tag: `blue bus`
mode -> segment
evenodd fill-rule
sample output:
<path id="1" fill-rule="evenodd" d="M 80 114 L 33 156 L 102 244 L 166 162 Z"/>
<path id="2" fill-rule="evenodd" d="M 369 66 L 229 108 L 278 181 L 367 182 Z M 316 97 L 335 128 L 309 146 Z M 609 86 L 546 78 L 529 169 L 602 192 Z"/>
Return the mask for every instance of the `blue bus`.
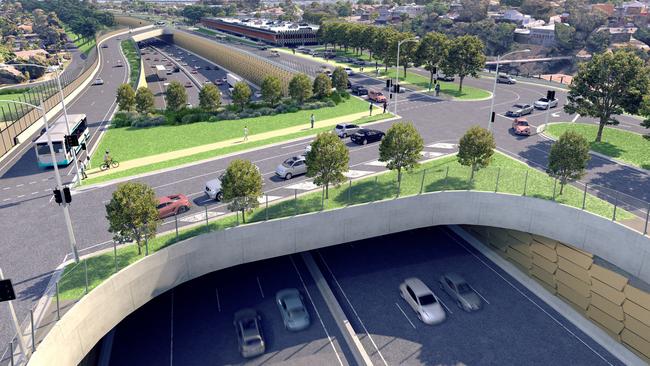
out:
<path id="1" fill-rule="evenodd" d="M 55 155 L 56 164 L 60 166 L 67 166 L 73 161 L 72 148 L 65 143 L 65 138 L 68 130 L 66 127 L 65 116 L 62 116 L 50 126 L 49 131 Z M 85 114 L 71 114 L 67 116 L 71 135 L 76 135 L 80 145 L 74 148 L 78 155 L 82 147 L 89 138 L 89 132 L 87 124 L 87 118 Z M 38 166 L 42 168 L 53 166 L 49 148 L 47 135 L 43 134 L 35 141 L 35 150 L 37 158 Z"/>

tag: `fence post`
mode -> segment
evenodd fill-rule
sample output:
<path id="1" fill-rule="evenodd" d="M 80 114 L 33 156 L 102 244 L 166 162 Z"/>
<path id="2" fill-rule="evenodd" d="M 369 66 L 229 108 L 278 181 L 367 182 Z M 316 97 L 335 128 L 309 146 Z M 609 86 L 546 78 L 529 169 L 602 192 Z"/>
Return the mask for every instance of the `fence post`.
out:
<path id="1" fill-rule="evenodd" d="M 265 194 L 265 221 L 268 221 L 268 194 Z"/>
<path id="2" fill-rule="evenodd" d="M 33 309 L 30 309 L 30 326 L 31 332 L 32 348 L 32 352 L 35 352 L 35 335 L 34 322 L 34 318 Z"/>
<path id="3" fill-rule="evenodd" d="M 324 209 L 324 205 L 325 191 L 325 185 L 323 185 L 322 188 L 321 206 L 321 211 L 325 210 Z"/>
<path id="4" fill-rule="evenodd" d="M 116 243 L 114 240 L 113 242 L 114 256 L 114 260 L 115 274 L 118 270 L 118 265 L 116 249 Z"/>
<path id="5" fill-rule="evenodd" d="M 616 216 L 617 208 L 619 201 L 619 194 L 616 194 L 614 208 L 613 212 L 612 221 L 616 221 Z"/>
<path id="6" fill-rule="evenodd" d="M 498 166 L 496 181 L 495 187 L 495 191 L 493 192 L 497 193 L 498 191 L 499 182 L 500 176 L 500 172 L 501 168 L 499 167 Z"/>
<path id="7" fill-rule="evenodd" d="M 422 175 L 420 191 L 420 193 L 421 195 L 423 191 L 424 181 L 425 181 L 426 167 L 423 171 Z"/>
<path id="8" fill-rule="evenodd" d="M 446 190 L 448 176 L 449 170 L 449 166 L 447 166 L 446 169 L 446 171 L 443 184 L 443 191 Z"/>
<path id="9" fill-rule="evenodd" d="M 648 232 L 648 224 L 650 217 L 650 204 L 649 206 L 646 215 L 645 225 L 644 228 L 643 235 L 646 235 Z"/>
<path id="10" fill-rule="evenodd" d="M 59 281 L 55 282 L 56 301 L 57 320 L 57 321 L 60 320 L 60 306 L 59 293 L 59 289 L 58 282 Z"/>
<path id="11" fill-rule="evenodd" d="M 351 203 L 351 197 L 352 181 L 350 177 L 349 182 L 348 195 L 348 199 L 347 201 L 348 207 Z"/>
<path id="12" fill-rule="evenodd" d="M 585 183 L 585 184 L 584 188 L 583 193 L 582 210 L 585 210 L 586 202 L 586 196 L 588 183 Z"/>
<path id="13" fill-rule="evenodd" d="M 529 172 L 530 171 L 526 170 L 525 179 L 523 194 L 523 196 L 526 196 L 527 192 L 527 184 Z"/>
<path id="14" fill-rule="evenodd" d="M 87 259 L 84 259 L 84 263 L 85 277 L 85 294 L 89 293 L 88 292 L 88 278 L 87 263 Z"/>
<path id="15" fill-rule="evenodd" d="M 208 218 L 208 209 L 207 204 L 205 207 L 204 205 L 205 211 L 205 217 L 206 231 L 210 230 L 209 229 Z"/>
<path id="16" fill-rule="evenodd" d="M 298 213 L 297 193 L 297 189 L 294 189 L 294 215 L 297 215 Z"/>
<path id="17" fill-rule="evenodd" d="M 555 201 L 556 194 L 557 178 L 554 179 L 553 195 L 552 200 Z"/>
<path id="18" fill-rule="evenodd" d="M 178 241 L 178 235 L 179 237 L 178 228 L 178 223 L 177 214 L 174 215 L 175 219 L 175 231 L 176 241 Z"/>

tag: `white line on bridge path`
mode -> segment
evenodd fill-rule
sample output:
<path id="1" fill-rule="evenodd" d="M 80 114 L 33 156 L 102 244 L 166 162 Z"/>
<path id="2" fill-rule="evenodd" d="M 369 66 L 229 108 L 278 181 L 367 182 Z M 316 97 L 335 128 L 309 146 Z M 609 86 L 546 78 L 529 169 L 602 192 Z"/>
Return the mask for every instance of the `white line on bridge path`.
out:
<path id="1" fill-rule="evenodd" d="M 450 143 L 433 143 L 435 144 L 426 145 L 426 147 L 442 149 L 454 149 L 456 146 L 456 144 Z"/>
<path id="2" fill-rule="evenodd" d="M 268 202 L 269 202 L 280 199 L 283 197 L 281 196 L 276 196 L 268 195 Z M 267 196 L 263 196 L 258 198 L 258 202 L 261 204 L 265 204 L 266 202 Z"/>
<path id="3" fill-rule="evenodd" d="M 403 310 L 399 305 L 400 304 L 396 303 L 395 304 L 400 311 L 404 316 L 412 327 L 415 329 L 416 329 L 416 327 L 411 321 Z"/>
<path id="4" fill-rule="evenodd" d="M 347 170 L 349 171 L 343 173 L 343 175 L 350 179 L 357 178 L 374 173 L 370 171 L 356 170 Z"/>
<path id="5" fill-rule="evenodd" d="M 375 161 L 371 161 L 364 164 L 366 165 L 373 166 L 386 167 L 387 163 L 385 162 L 381 162 L 377 160 L 373 160 Z"/>
<path id="6" fill-rule="evenodd" d="M 440 156 L 445 155 L 444 153 L 436 152 L 422 151 L 421 154 L 421 156 L 428 159 L 433 158 L 439 157 Z"/>
<path id="7" fill-rule="evenodd" d="M 217 304 L 218 312 L 221 312 L 221 310 L 219 294 L 218 288 L 215 288 Z"/>
<path id="8" fill-rule="evenodd" d="M 261 284 L 259 277 L 260 276 L 256 276 L 257 282 L 262 298 L 266 297 L 264 295 L 264 294 Z"/>
<path id="9" fill-rule="evenodd" d="M 305 181 L 296 184 L 284 187 L 285 188 L 289 189 L 302 190 L 308 191 L 309 190 L 313 190 L 319 188 L 311 181 Z"/>

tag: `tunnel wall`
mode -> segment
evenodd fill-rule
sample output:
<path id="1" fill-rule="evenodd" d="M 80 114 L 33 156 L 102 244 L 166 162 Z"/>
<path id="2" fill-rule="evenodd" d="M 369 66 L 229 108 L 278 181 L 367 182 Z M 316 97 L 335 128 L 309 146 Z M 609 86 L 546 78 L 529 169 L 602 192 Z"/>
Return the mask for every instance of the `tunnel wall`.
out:
<path id="1" fill-rule="evenodd" d="M 571 244 L 574 248 L 597 255 L 637 277 L 650 283 L 650 239 L 606 218 L 550 201 L 529 197 L 487 192 L 455 191 L 429 193 L 416 196 L 370 203 L 344 208 L 251 224 L 201 235 L 173 245 L 144 258 L 115 274 L 84 297 L 67 312 L 45 338 L 31 360 L 30 365 L 50 365 L 52 360 L 57 360 L 57 365 L 76 365 L 101 338 L 127 316 L 155 297 L 180 284 L 208 273 L 240 264 L 423 227 L 457 224 L 492 226 L 525 232 Z"/>

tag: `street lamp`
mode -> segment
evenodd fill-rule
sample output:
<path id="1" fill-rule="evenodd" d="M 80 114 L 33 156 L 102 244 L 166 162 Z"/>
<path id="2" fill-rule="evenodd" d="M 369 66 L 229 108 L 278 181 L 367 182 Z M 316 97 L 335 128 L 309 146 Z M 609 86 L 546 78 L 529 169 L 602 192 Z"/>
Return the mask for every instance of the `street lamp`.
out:
<path id="1" fill-rule="evenodd" d="M 526 53 L 530 52 L 530 49 L 525 49 L 523 50 L 519 50 L 510 52 L 503 55 L 497 55 L 496 70 L 494 82 L 493 86 L 493 90 L 490 110 L 488 126 L 488 132 L 492 132 L 493 127 L 493 123 L 492 116 L 494 112 L 494 105 L 496 97 L 496 90 L 497 82 L 499 71 L 499 66 L 501 58 L 507 56 L 518 53 Z"/>
<path id="2" fill-rule="evenodd" d="M 394 113 L 397 114 L 397 101 L 399 93 L 399 69 L 400 51 L 400 47 L 402 43 L 411 42 L 417 42 L 419 41 L 419 37 L 417 35 L 416 37 L 402 40 L 398 42 L 397 50 L 396 69 L 396 80 L 395 85 L 398 85 L 398 89 L 394 89 L 396 90 L 394 104 Z M 389 92 L 390 94 L 390 89 Z"/>
<path id="3" fill-rule="evenodd" d="M 65 121 L 67 134 L 69 135 L 71 134 L 68 117 L 67 110 L 64 99 L 64 95 L 60 79 L 61 74 L 58 68 L 55 72 L 58 90 L 60 98 Z M 81 181 L 76 150 L 72 147 L 72 152 L 73 158 L 77 181 L 79 184 Z M 0 67 L 15 66 L 25 66 L 36 67 L 45 69 L 49 69 L 42 65 L 27 63 L 14 64 L 10 64 L 0 63 Z"/>
<path id="4" fill-rule="evenodd" d="M 46 110 L 43 102 L 41 98 L 39 107 L 30 103 L 11 100 L 0 100 L 0 102 L 5 102 L 26 105 L 41 111 L 44 122 L 51 159 L 53 163 L 57 186 L 56 188 L 60 190 L 64 189 L 61 178 L 51 138 L 49 131 L 49 127 L 47 119 Z M 80 262 L 76 244 L 76 240 L 74 234 L 71 220 L 69 212 L 68 203 L 63 199 L 62 206 L 71 248 L 76 263 Z"/>

